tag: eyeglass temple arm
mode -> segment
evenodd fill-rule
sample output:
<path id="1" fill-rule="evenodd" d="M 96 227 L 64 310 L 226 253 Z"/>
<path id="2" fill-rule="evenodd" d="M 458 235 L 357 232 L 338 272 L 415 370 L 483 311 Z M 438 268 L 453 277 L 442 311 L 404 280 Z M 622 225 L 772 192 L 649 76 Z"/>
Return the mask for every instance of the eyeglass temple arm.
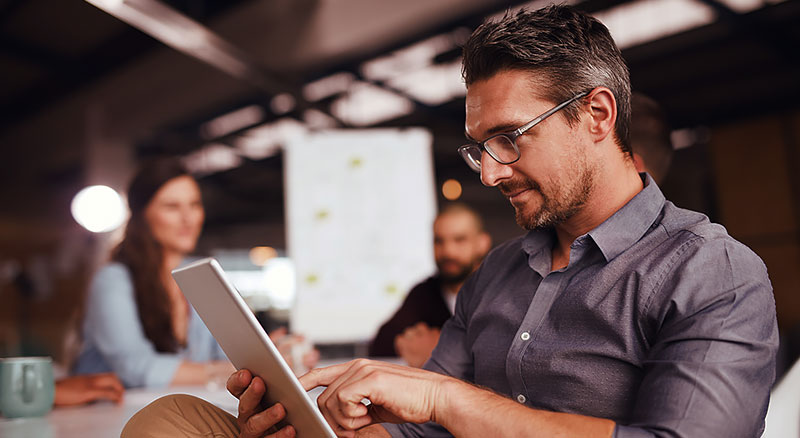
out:
<path id="1" fill-rule="evenodd" d="M 556 112 L 578 99 L 584 97 L 590 93 L 588 92 L 583 92 L 566 101 L 565 101 L 524 125 L 514 131 L 515 135 L 519 136 L 533 126 L 539 123 Z"/>

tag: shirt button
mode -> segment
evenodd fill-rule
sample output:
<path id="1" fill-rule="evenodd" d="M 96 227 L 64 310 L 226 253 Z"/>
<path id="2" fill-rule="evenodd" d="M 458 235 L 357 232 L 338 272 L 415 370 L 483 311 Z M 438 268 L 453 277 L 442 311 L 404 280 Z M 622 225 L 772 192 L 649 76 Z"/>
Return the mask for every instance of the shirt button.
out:
<path id="1" fill-rule="evenodd" d="M 517 401 L 524 404 L 526 402 L 526 398 L 523 394 L 519 394 L 517 397 Z"/>
<path id="2" fill-rule="evenodd" d="M 523 332 L 520 337 L 524 341 L 526 341 L 530 339 L 530 335 L 529 332 L 525 331 L 527 332 Z"/>

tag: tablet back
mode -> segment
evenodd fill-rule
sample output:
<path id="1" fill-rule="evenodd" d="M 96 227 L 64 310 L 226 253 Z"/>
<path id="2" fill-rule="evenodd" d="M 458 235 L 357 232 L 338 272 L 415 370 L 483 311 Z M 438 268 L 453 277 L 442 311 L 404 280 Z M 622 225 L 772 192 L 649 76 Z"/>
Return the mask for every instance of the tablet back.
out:
<path id="1" fill-rule="evenodd" d="M 264 380 L 267 387 L 266 398 L 270 405 L 280 401 L 286 409 L 287 415 L 285 422 L 295 427 L 298 438 L 335 437 L 334 433 L 265 332 L 232 284 L 227 279 L 217 260 L 207 258 L 193 263 L 185 267 L 172 271 L 173 276 L 183 293 L 195 309 L 226 354 L 237 369 L 247 369 Z"/>

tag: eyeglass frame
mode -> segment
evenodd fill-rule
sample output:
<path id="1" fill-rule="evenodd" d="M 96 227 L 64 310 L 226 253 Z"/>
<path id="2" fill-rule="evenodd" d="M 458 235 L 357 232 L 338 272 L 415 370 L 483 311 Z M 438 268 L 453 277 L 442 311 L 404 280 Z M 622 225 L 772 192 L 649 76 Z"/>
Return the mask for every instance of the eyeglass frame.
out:
<path id="1" fill-rule="evenodd" d="M 470 143 L 460 146 L 457 150 L 462 157 L 467 163 L 469 167 L 479 173 L 481 167 L 479 162 L 475 167 L 471 161 L 474 161 L 468 152 L 469 149 L 477 147 L 480 152 L 486 151 L 492 159 L 501 164 L 506 165 L 516 163 L 521 157 L 521 153 L 516 143 L 516 139 L 532 128 L 546 119 L 575 101 L 588 95 L 592 91 L 586 91 L 580 93 L 565 101 L 559 104 L 516 129 L 511 131 L 494 134 L 480 142 L 474 141 Z M 510 142 L 516 155 L 515 159 L 508 161 L 500 160 L 491 149 L 486 147 L 486 144 L 493 139 L 502 136 L 506 137 Z"/>

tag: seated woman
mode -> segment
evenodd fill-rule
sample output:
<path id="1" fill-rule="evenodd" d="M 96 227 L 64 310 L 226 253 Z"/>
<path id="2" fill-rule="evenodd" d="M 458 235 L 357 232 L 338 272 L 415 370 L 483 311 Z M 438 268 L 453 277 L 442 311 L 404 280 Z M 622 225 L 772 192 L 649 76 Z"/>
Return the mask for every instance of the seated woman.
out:
<path id="1" fill-rule="evenodd" d="M 194 249 L 204 221 L 204 211 L 198 184 L 177 160 L 159 160 L 144 166 L 134 177 L 129 189 L 128 198 L 131 215 L 123 241 L 114 251 L 111 262 L 100 269 L 92 280 L 88 294 L 82 334 L 84 343 L 73 370 L 73 374 L 115 372 L 127 388 L 201 384 L 218 377 L 223 378 L 233 371 L 232 366 L 197 314 L 188 303 L 170 274 Z"/>

